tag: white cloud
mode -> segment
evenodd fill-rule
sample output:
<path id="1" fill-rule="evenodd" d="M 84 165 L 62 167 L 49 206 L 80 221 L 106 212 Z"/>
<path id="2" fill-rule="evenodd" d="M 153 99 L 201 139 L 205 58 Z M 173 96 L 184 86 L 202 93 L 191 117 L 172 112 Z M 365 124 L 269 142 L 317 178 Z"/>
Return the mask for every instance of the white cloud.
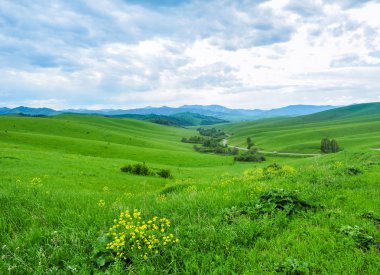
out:
<path id="1" fill-rule="evenodd" d="M 380 72 L 379 60 L 380 44 L 380 3 L 376 1 L 287 1 L 283 0 L 261 1 L 186 1 L 157 6 L 156 2 L 149 2 L 142 6 L 135 1 L 133 5 L 121 0 L 64 2 L 59 0 L 51 1 L 0 2 L 0 23 L 5 27 L 0 30 L 0 105 L 42 105 L 50 107 L 105 107 L 126 108 L 150 105 L 219 104 L 233 107 L 256 108 L 267 108 L 293 104 L 346 104 L 358 102 L 379 100 L 380 89 L 377 79 Z"/>

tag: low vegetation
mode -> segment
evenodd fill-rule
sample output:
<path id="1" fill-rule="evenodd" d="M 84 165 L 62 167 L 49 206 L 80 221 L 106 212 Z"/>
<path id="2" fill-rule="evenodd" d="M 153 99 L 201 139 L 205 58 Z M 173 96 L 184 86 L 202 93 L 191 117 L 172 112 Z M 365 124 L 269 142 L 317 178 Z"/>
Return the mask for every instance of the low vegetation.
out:
<path id="1" fill-rule="evenodd" d="M 261 162 L 266 160 L 265 156 L 261 154 L 259 154 L 257 149 L 251 149 L 247 151 L 245 151 L 239 155 L 234 157 L 235 162 L 236 161 L 249 162 Z"/>
<path id="2" fill-rule="evenodd" d="M 136 175 L 145 176 L 152 176 L 157 175 L 163 178 L 168 178 L 172 177 L 171 172 L 169 169 L 154 169 L 150 168 L 144 163 L 139 163 L 131 165 L 123 166 L 120 171 Z"/>
<path id="3" fill-rule="evenodd" d="M 356 225 L 354 226 L 345 225 L 340 227 L 339 232 L 340 232 L 352 238 L 352 239 L 358 247 L 359 248 L 365 250 L 369 250 L 371 246 L 375 245 L 374 237 L 368 234 L 366 230 Z"/>
<path id="4" fill-rule="evenodd" d="M 182 137 L 181 142 L 188 143 L 198 144 L 202 144 L 209 138 L 207 138 L 200 136 L 193 136 L 189 138 Z"/>
<path id="5" fill-rule="evenodd" d="M 198 131 L 200 135 L 210 137 L 219 140 L 221 140 L 227 137 L 226 133 L 223 131 L 219 129 L 213 128 L 198 128 L 197 131 Z"/>
<path id="6" fill-rule="evenodd" d="M 179 243 L 179 239 L 174 236 L 174 232 L 171 228 L 171 223 L 168 219 L 155 216 L 148 220 L 144 220 L 141 215 L 141 212 L 136 209 L 131 213 L 127 210 L 121 213 L 118 219 L 114 219 L 114 224 L 106 235 L 109 240 L 105 248 L 112 253 L 114 260 L 120 259 L 125 263 L 132 264 L 150 258 L 160 258 L 170 251 L 171 247 Z"/>
<path id="7" fill-rule="evenodd" d="M 185 143 L 201 144 L 203 146 L 194 145 L 193 148 L 196 152 L 207 153 L 211 153 L 223 155 L 238 155 L 239 151 L 236 147 L 230 148 L 226 143 L 222 145 L 222 141 L 228 136 L 222 131 L 214 128 L 206 129 L 202 128 L 198 128 L 197 130 L 201 136 L 193 136 L 189 138 L 182 138 L 181 141 Z"/>

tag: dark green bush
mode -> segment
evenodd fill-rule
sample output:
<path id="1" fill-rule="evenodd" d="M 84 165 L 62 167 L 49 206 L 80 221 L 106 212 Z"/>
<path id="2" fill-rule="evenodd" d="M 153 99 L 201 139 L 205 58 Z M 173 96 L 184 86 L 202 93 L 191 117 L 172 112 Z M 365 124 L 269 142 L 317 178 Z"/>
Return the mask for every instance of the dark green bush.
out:
<path id="1" fill-rule="evenodd" d="M 121 168 L 121 171 L 137 175 L 145 176 L 154 175 L 154 172 L 147 166 L 143 162 L 142 164 L 138 163 L 139 164 L 128 165 Z"/>
<path id="2" fill-rule="evenodd" d="M 286 213 L 287 216 L 290 216 L 300 211 L 304 211 L 306 210 L 316 208 L 300 198 L 297 193 L 293 191 L 289 191 L 282 189 L 274 189 L 268 191 L 259 197 L 254 203 L 254 210 L 255 214 L 259 216 L 263 215 L 267 215 L 271 216 L 275 214 L 280 211 Z"/>
<path id="3" fill-rule="evenodd" d="M 347 174 L 352 175 L 358 175 L 364 173 L 358 168 L 354 167 L 351 167 L 347 168 Z"/>
<path id="4" fill-rule="evenodd" d="M 162 169 L 158 171 L 157 174 L 159 176 L 163 178 L 170 178 L 172 177 L 171 172 L 169 169 Z"/>
<path id="5" fill-rule="evenodd" d="M 272 217 L 279 213 L 283 213 L 287 218 L 299 212 L 304 211 L 315 209 L 316 207 L 299 198 L 296 192 L 292 191 L 288 191 L 281 189 L 273 189 L 266 192 L 259 197 L 255 201 L 225 209 L 224 209 L 222 213 L 224 221 L 228 223 L 232 223 L 241 216 L 246 216 L 252 219 L 256 219 L 265 216 Z"/>
<path id="6" fill-rule="evenodd" d="M 121 168 L 121 171 L 124 172 L 136 175 L 147 176 L 152 176 L 156 175 L 161 177 L 164 178 L 171 178 L 172 176 L 171 171 L 168 169 L 154 169 L 158 171 L 154 173 L 154 170 L 150 168 L 144 163 L 137 163 L 139 164 L 128 165 Z"/>
<path id="7" fill-rule="evenodd" d="M 235 157 L 234 159 L 235 161 L 250 162 L 261 162 L 266 160 L 266 158 L 262 155 L 260 155 L 256 149 L 251 149 L 253 150 L 249 150 L 240 155 Z"/>

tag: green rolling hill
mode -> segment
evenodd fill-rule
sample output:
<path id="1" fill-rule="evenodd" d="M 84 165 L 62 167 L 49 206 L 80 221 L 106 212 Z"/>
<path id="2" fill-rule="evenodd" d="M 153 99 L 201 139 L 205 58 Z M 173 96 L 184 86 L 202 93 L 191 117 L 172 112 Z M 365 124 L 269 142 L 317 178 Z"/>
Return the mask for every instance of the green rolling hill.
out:
<path id="1" fill-rule="evenodd" d="M 255 122 L 249 122 L 229 124 L 218 126 L 231 134 L 233 134 L 229 140 L 229 145 L 245 146 L 245 141 L 247 137 L 251 137 L 260 148 L 270 151 L 280 151 L 312 153 L 318 153 L 321 139 L 325 137 L 338 139 L 343 149 L 348 150 L 366 150 L 380 147 L 380 103 L 371 103 L 348 106 L 301 117 L 262 120 Z"/>

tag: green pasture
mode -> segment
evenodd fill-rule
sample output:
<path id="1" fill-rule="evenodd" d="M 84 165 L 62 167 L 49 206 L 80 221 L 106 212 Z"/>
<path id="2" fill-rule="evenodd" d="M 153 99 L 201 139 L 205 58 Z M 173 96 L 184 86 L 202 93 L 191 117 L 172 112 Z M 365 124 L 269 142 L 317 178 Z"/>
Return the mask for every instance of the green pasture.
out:
<path id="1" fill-rule="evenodd" d="M 128 119 L 81 115 L 64 115 L 40 118 L 9 116 L 0 117 L 0 256 L 0 274 L 9 274 L 201 274 L 377 274 L 380 269 L 380 222 L 376 220 L 380 213 L 380 151 L 368 150 L 380 146 L 380 116 L 371 109 L 366 114 L 361 107 L 357 116 L 341 115 L 317 114 L 313 117 L 263 120 L 262 121 L 219 125 L 230 135 L 229 144 L 243 146 L 248 135 L 261 149 L 289 152 L 319 152 L 319 142 L 324 137 L 336 138 L 344 151 L 338 153 L 312 157 L 267 156 L 267 161 L 260 163 L 238 163 L 230 156 L 196 153 L 190 144 L 180 143 L 181 138 L 196 135 L 195 129 L 177 128 Z M 99 247 L 103 246 L 102 239 L 121 211 L 140 209 L 145 220 L 155 216 L 169 218 L 174 233 L 180 240 L 179 244 L 153 257 L 128 262 L 117 260 L 104 263 L 100 260 Z M 250 216 L 241 210 L 254 205 L 263 194 L 280 189 L 293 192 L 312 207 L 288 216 L 282 210 L 269 215 Z M 120 172 L 122 165 L 144 162 L 151 168 L 170 169 L 174 178 L 166 179 L 155 176 L 139 176 Z M 341 233 L 342 226 L 360 227 L 364 237 L 371 237 L 368 248 L 364 248 L 356 237 Z M 268 173 L 258 177 L 252 176 L 247 171 L 259 172 L 273 163 L 286 167 L 290 172 Z"/>

